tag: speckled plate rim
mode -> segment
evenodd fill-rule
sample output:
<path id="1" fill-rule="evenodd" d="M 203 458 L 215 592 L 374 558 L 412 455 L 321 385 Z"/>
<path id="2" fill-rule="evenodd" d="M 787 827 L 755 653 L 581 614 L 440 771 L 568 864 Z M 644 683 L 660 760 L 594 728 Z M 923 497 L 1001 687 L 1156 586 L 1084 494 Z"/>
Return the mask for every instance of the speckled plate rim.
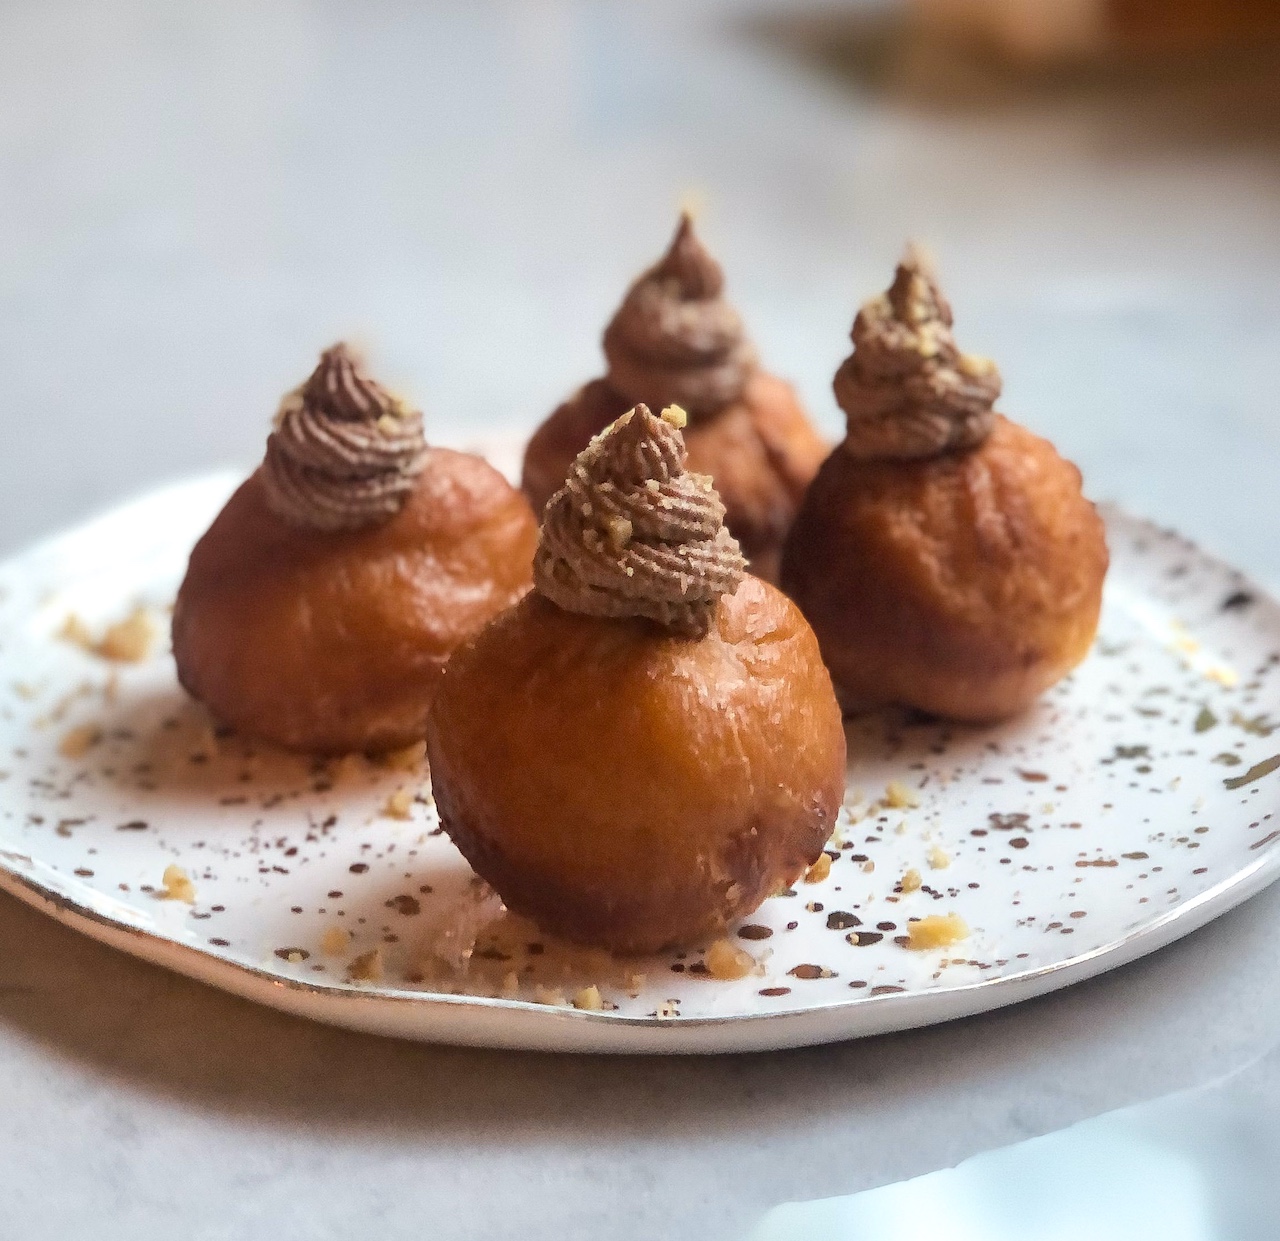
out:
<path id="1" fill-rule="evenodd" d="M 403 991 L 384 987 L 365 993 L 295 979 L 220 958 L 145 930 L 117 922 L 14 868 L 21 855 L 0 854 L 0 888 L 72 929 L 139 958 L 236 995 L 311 1020 L 378 1035 L 471 1046 L 584 1053 L 685 1054 L 766 1051 L 853 1039 L 940 1023 L 1004 1007 L 1057 990 L 1128 964 L 1189 934 L 1253 896 L 1280 877 L 1280 850 L 1273 849 L 1206 891 L 1125 936 L 1071 958 L 1018 973 L 935 991 L 906 992 L 762 1013 L 668 1019 L 590 1012 L 507 999 Z"/>
<path id="2" fill-rule="evenodd" d="M 233 994 L 310 1020 L 385 1036 L 474 1046 L 578 1053 L 687 1054 L 763 1051 L 853 1039 L 950 1021 L 1035 998 L 1127 964 L 1188 935 L 1280 879 L 1280 847 L 1273 847 L 1212 887 L 1123 936 L 1072 957 L 1024 971 L 937 990 L 895 993 L 758 1013 L 667 1019 L 585 1011 L 517 1000 L 380 988 L 366 992 L 292 978 L 223 958 L 113 918 L 82 903 L 55 883 L 31 875 L 37 861 L 26 855 L 0 850 L 0 889 L 67 926 L 113 948 Z M 156 503 L 165 492 L 231 483 L 235 475 L 224 473 L 170 485 L 111 510 Z M 1187 547 L 1240 582 L 1262 602 L 1280 610 L 1274 597 L 1224 562 L 1182 538 Z M 76 528 L 50 537 L 12 558 L 26 560 L 56 552 L 59 545 L 93 523 L 93 519 Z M 1171 532 L 1112 506 L 1101 506 L 1108 521 L 1120 519 L 1160 536 Z"/>

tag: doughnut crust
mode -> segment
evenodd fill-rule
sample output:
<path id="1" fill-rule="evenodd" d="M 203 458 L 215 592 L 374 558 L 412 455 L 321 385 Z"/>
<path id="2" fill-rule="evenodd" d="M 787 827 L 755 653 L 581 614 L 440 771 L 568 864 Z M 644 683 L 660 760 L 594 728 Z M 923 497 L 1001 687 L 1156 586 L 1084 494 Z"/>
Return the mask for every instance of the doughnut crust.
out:
<path id="1" fill-rule="evenodd" d="M 748 380 L 742 399 L 709 417 L 691 420 L 684 433 L 690 471 L 710 474 L 726 508 L 726 525 L 741 545 L 755 574 L 775 581 L 782 542 L 807 489 L 828 449 L 803 411 L 791 386 L 776 377 L 756 369 Z M 524 458 L 522 487 L 538 514 L 562 485 L 574 460 L 592 438 L 634 405 L 601 378 L 583 387 L 540 426 L 528 444 Z"/>
<path id="2" fill-rule="evenodd" d="M 1103 525 L 1093 505 L 1081 495 L 1081 474 L 1045 440 L 1000 416 L 990 436 L 976 449 L 919 460 L 860 461 L 839 448 L 824 462 L 788 538 L 782 562 L 782 585 L 810 620 L 843 703 L 851 707 L 901 704 L 957 720 L 992 721 L 1018 713 L 1083 659 L 1095 637 L 1108 558 Z"/>
<path id="3" fill-rule="evenodd" d="M 427 723 L 427 749 L 441 822 L 475 870 L 497 890 L 507 905 L 562 938 L 627 954 L 645 953 L 715 935 L 796 879 L 818 856 L 831 833 L 844 793 L 845 743 L 840 714 L 812 632 L 793 604 L 772 587 L 748 575 L 735 595 L 722 597 L 710 634 L 698 641 L 672 636 L 647 621 L 594 618 L 566 612 L 534 593 L 492 623 L 450 661 Z"/>
<path id="4" fill-rule="evenodd" d="M 292 527 L 268 508 L 259 472 L 240 486 L 193 551 L 173 616 L 173 644 L 180 682 L 235 730 L 290 748 L 319 754 L 399 748 L 421 739 L 432 694 L 451 651 L 528 590 L 538 527 L 526 501 L 488 464 L 473 455 L 432 447 L 405 506 L 390 520 L 360 530 L 330 533 Z"/>

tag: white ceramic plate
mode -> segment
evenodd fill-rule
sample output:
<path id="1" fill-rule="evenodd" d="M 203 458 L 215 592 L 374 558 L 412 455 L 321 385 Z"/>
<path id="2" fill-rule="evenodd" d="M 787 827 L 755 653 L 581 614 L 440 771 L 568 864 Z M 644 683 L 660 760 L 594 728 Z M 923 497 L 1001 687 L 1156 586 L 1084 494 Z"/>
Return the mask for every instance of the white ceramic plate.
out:
<path id="1" fill-rule="evenodd" d="M 770 900 L 737 933 L 757 967 L 738 982 L 709 978 L 701 951 L 630 963 L 561 948 L 510 916 L 478 886 L 440 828 L 419 775 L 354 758 L 318 764 L 219 736 L 179 689 L 163 637 L 146 661 L 114 664 L 60 635 L 72 615 L 94 636 L 143 605 L 162 630 L 189 549 L 236 481 L 221 475 L 157 492 L 0 566 L 0 886 L 94 938 L 235 993 L 332 1024 L 425 1040 L 571 1051 L 716 1052 L 811 1044 L 938 1022 L 1025 999 L 1125 963 L 1190 932 L 1273 881 L 1280 866 L 1280 735 L 1280 606 L 1178 537 L 1114 511 L 1107 514 L 1113 561 L 1099 642 L 1087 662 L 1025 718 L 997 728 L 971 730 L 879 716 L 850 724 L 850 791 L 826 878 Z M 949 947 L 919 952 L 902 943 L 910 919 L 956 912 L 970 935 Z M 162 897 L 169 865 L 191 877 L 195 904 Z M 606 1010 L 575 1010 L 572 998 L 595 985 Z"/>

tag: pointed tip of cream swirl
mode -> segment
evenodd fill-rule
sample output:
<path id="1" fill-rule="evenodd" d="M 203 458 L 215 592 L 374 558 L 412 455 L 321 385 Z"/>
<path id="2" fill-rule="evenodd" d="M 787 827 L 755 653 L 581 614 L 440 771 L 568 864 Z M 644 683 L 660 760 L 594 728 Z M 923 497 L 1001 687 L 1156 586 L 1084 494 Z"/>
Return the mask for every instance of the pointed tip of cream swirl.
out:
<path id="1" fill-rule="evenodd" d="M 604 333 L 603 345 L 608 365 L 608 382 L 629 401 L 654 406 L 681 405 L 694 419 L 711 415 L 740 400 L 756 358 L 738 313 L 723 296 L 724 273 L 695 232 L 691 215 L 684 211 L 665 255 L 634 282 Z"/>
<path id="2" fill-rule="evenodd" d="M 537 590 L 566 611 L 607 618 L 647 618 L 683 636 L 700 637 L 708 632 L 720 597 L 735 592 L 745 573 L 745 561 L 735 540 L 724 527 L 724 507 L 707 476 L 686 472 L 682 409 L 670 407 L 658 418 L 640 404 L 598 435 L 576 459 L 564 486 L 547 505 L 533 571 Z"/>
<path id="3" fill-rule="evenodd" d="M 999 371 L 991 360 L 962 353 L 954 340 L 952 308 L 940 288 L 932 258 L 921 245 L 909 243 L 887 291 L 862 305 L 852 329 L 853 353 L 838 369 L 833 384 L 837 401 L 847 416 L 846 450 L 862 459 L 905 459 L 927 457 L 978 446 L 994 426 L 994 404 L 1002 389 Z"/>
<path id="4" fill-rule="evenodd" d="M 703 300 L 717 297 L 723 292 L 724 280 L 722 267 L 706 248 L 695 230 L 693 216 L 687 209 L 681 213 L 675 233 L 665 254 L 645 275 L 650 278 L 674 281 L 683 300 Z"/>

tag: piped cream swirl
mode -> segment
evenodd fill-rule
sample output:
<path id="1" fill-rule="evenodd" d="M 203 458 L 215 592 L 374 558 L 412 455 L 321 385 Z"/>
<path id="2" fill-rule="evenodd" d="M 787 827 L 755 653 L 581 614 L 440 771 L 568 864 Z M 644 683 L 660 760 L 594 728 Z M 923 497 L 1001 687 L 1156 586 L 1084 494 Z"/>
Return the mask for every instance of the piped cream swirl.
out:
<path id="1" fill-rule="evenodd" d="M 722 296 L 724 280 L 721 268 L 694 233 L 690 216 L 684 213 L 666 255 L 633 284 L 605 332 L 603 345 L 608 365 L 607 381 L 628 400 L 657 407 L 678 404 L 694 419 L 709 416 L 739 399 L 755 362 L 755 352 L 747 337 L 739 314 Z"/>
<path id="2" fill-rule="evenodd" d="M 639 404 L 596 437 L 576 459 L 565 484 L 547 505 L 534 565 L 535 588 L 566 611 L 600 617 L 646 617 L 681 635 L 697 637 L 707 634 L 720 596 L 736 592 L 746 569 L 738 544 L 723 525 L 725 510 L 708 476 L 685 472 L 684 411 L 669 407 L 660 418 Z"/>
<path id="3" fill-rule="evenodd" d="M 290 524 L 322 530 L 354 529 L 389 519 L 403 506 L 421 469 L 425 448 L 421 413 L 408 407 L 367 376 L 347 346 L 342 342 L 323 352 L 318 367 L 300 389 L 284 398 L 268 443 L 261 473 L 270 507 Z"/>
<path id="4" fill-rule="evenodd" d="M 887 292 L 861 306 L 852 329 L 853 353 L 836 372 L 833 386 L 838 403 L 847 416 L 846 450 L 861 459 L 920 458 L 977 446 L 994 426 L 994 405 L 1002 386 L 999 371 L 991 360 L 960 352 L 952 334 L 953 314 L 923 253 L 915 247 L 909 247 Z"/>

